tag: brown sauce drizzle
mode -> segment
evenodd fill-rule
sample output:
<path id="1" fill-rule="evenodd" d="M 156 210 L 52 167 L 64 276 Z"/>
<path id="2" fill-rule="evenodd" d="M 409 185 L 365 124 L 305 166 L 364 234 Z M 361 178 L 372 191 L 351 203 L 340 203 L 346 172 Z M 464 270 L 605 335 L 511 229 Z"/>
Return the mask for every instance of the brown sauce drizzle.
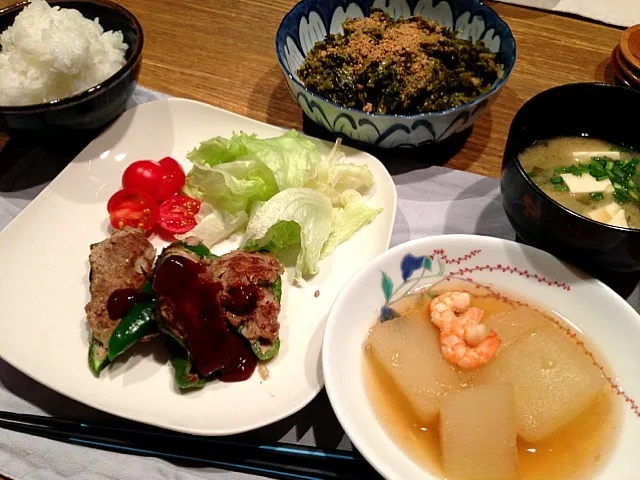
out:
<path id="1" fill-rule="evenodd" d="M 233 313 L 250 313 L 257 301 L 257 288 L 251 285 L 235 287 L 222 296 L 222 284 L 206 277 L 206 269 L 200 264 L 181 256 L 173 255 L 163 260 L 156 272 L 153 288 L 158 294 L 170 296 L 174 307 L 174 322 L 183 326 L 185 334 L 184 342 L 187 346 L 197 370 L 203 376 L 209 376 L 217 372 L 219 380 L 226 382 L 233 382 L 247 380 L 256 368 L 256 359 L 246 339 L 236 332 L 226 320 L 224 308 Z"/>
<path id="2" fill-rule="evenodd" d="M 124 288 L 112 292 L 107 301 L 107 309 L 109 316 L 113 321 L 124 317 L 136 303 L 140 302 L 147 299 L 147 296 L 136 289 L 130 288 Z"/>

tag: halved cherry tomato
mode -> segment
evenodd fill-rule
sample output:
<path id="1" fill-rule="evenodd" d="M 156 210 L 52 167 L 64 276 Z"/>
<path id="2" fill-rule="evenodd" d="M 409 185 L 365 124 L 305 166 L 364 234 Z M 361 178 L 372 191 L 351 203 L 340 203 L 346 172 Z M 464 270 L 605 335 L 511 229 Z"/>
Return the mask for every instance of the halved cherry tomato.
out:
<path id="1" fill-rule="evenodd" d="M 134 162 L 125 169 L 122 179 L 123 188 L 128 190 L 135 191 L 145 194 L 158 202 L 161 202 L 180 191 L 184 185 L 185 181 L 185 174 L 179 163 L 170 157 L 166 157 L 159 162 L 148 160 L 141 160 Z"/>
<path id="2" fill-rule="evenodd" d="M 129 226 L 136 228 L 141 228 L 148 232 L 157 222 L 159 210 L 155 201 L 147 195 L 139 192 L 124 189 L 115 193 L 109 200 L 107 206 L 111 224 L 114 228 L 119 229 Z"/>
<path id="3" fill-rule="evenodd" d="M 160 226 L 171 233 L 180 234 L 188 232 L 195 227 L 197 223 L 194 216 L 199 212 L 201 206 L 201 202 L 192 198 L 180 195 L 177 195 L 164 201 L 160 206 L 158 222 Z"/>

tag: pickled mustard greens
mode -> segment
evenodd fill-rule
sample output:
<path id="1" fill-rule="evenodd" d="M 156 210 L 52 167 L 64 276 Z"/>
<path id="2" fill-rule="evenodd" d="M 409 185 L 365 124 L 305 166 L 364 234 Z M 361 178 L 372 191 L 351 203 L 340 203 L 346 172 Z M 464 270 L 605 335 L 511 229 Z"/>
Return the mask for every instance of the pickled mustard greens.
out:
<path id="1" fill-rule="evenodd" d="M 637 168 L 640 163 L 640 153 L 598 139 L 579 137 L 563 137 L 539 142 L 523 152 L 518 158 L 530 179 L 555 201 L 577 213 L 599 222 L 621 227 L 640 228 L 640 173 Z"/>
<path id="2" fill-rule="evenodd" d="M 307 55 L 297 74 L 308 89 L 342 106 L 380 114 L 415 114 L 446 109 L 468 103 L 487 91 L 504 73 L 498 58 L 481 41 L 477 44 L 458 38 L 453 30 L 418 16 L 395 20 L 380 9 L 372 9 L 369 17 L 346 20 L 343 25 L 344 34 L 330 34 L 326 40 L 317 43 Z"/>

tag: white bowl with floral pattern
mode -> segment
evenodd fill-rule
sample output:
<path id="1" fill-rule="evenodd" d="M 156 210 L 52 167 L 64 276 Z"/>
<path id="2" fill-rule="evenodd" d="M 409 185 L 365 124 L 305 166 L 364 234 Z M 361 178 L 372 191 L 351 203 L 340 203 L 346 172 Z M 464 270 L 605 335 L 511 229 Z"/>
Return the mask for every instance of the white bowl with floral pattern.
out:
<path id="1" fill-rule="evenodd" d="M 623 299 L 606 285 L 545 252 L 517 243 L 491 237 L 471 235 L 444 235 L 420 239 L 399 245 L 378 256 L 351 279 L 338 296 L 330 313 L 324 333 L 322 362 L 327 392 L 338 419 L 354 445 L 377 471 L 387 479 L 441 478 L 424 469 L 394 443 L 369 400 L 364 377 L 364 346 L 369 329 L 382 318 L 394 316 L 393 303 L 418 287 L 459 278 L 487 287 L 498 294 L 507 295 L 541 309 L 556 313 L 558 318 L 568 319 L 563 327 L 569 335 L 580 334 L 606 358 L 607 366 L 598 365 L 605 371 L 613 373 L 605 378 L 616 395 L 620 412 L 619 435 L 611 453 L 593 478 L 601 480 L 630 480 L 638 478 L 640 458 L 636 451 L 640 441 L 640 377 L 637 373 L 640 362 L 640 315 Z"/>

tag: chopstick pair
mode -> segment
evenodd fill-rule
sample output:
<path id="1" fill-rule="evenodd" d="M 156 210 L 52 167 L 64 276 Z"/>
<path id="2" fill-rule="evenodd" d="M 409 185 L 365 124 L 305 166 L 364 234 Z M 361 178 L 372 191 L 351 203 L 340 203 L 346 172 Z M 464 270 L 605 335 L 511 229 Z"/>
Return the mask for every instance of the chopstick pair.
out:
<path id="1" fill-rule="evenodd" d="M 199 437 L 152 428 L 113 426 L 102 424 L 92 424 L 75 420 L 0 411 L 0 428 L 82 446 L 136 455 L 157 457 L 172 461 L 191 462 L 238 472 L 289 480 L 315 480 L 372 478 L 377 476 L 364 459 L 354 452 L 336 450 L 282 443 L 253 443 L 232 439 L 212 437 Z"/>

